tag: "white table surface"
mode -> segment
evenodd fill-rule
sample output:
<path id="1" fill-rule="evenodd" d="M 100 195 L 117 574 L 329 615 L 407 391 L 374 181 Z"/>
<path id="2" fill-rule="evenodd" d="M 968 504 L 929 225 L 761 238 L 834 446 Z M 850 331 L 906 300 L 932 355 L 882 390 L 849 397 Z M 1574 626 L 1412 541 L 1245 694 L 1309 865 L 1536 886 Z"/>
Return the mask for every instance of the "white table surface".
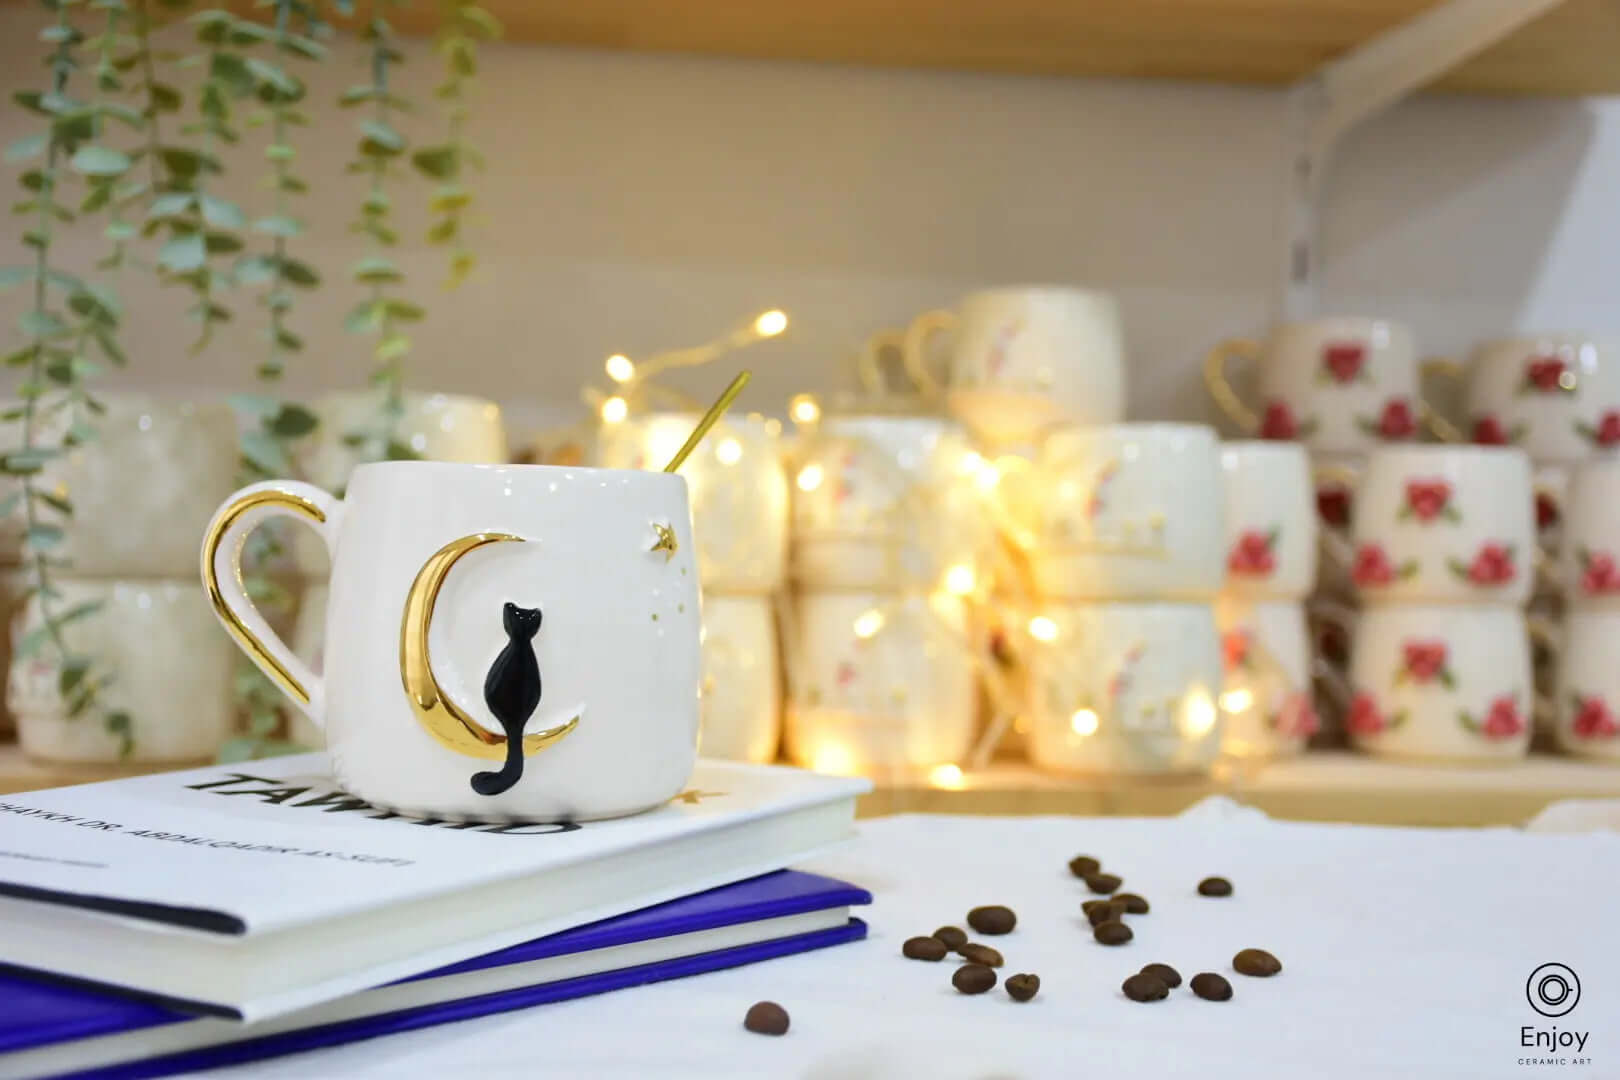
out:
<path id="1" fill-rule="evenodd" d="M 211 1073 L 224 1080 L 258 1077 L 777 1077 L 833 1078 L 1194 1077 L 1202 1078 L 1522 1077 L 1551 1071 L 1522 1064 L 1521 1027 L 1589 1032 L 1584 1065 L 1556 1068 L 1557 1075 L 1620 1078 L 1620 834 L 1532 834 L 1511 830 L 1425 830 L 1271 822 L 1252 812 L 1205 805 L 1179 819 L 899 817 L 862 822 L 859 839 L 807 868 L 862 884 L 874 893 L 868 941 L 757 965 Z M 1012 935 L 987 940 L 1007 956 L 1000 976 L 1031 970 L 1043 979 L 1038 998 L 1018 1005 L 1000 988 L 973 998 L 950 987 L 953 964 L 910 961 L 898 955 L 904 938 L 963 921 L 970 906 L 1007 903 L 1020 917 Z M 1087 890 L 1066 871 L 1068 858 L 1093 853 L 1153 905 L 1151 913 L 1130 918 L 1136 940 L 1114 949 L 1094 943 L 1079 906 Z M 1125 977 L 1153 960 L 1171 963 L 1187 978 L 1203 969 L 1226 974 L 1236 994 L 1228 1003 L 1204 1002 L 1183 987 L 1162 1003 L 1133 1004 L 1118 989 Z M 1566 1017 L 1545 1020 L 1526 1003 L 1526 980 L 1538 964 L 1565 963 L 1582 978 L 1582 1000 Z M 776 1000 L 791 1013 L 792 1029 L 781 1039 L 753 1035 L 740 1026 L 744 1011 L 758 999 Z M 1234 952 L 1251 945 L 1276 953 L 1285 969 L 1271 980 L 1238 976 L 1229 967 Z M 1236 894 L 1227 900 L 1198 897 L 1194 885 L 1209 873 L 1230 877 Z"/>

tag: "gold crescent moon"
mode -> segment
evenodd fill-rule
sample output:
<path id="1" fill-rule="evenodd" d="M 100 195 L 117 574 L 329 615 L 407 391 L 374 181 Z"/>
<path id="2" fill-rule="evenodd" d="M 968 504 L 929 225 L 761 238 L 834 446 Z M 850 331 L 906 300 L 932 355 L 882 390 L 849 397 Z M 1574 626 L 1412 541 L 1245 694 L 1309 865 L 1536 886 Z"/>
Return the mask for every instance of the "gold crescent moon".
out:
<path id="1" fill-rule="evenodd" d="M 428 633 L 441 585 L 457 561 L 472 551 L 495 542 L 524 542 L 522 537 L 503 533 L 479 533 L 459 538 L 442 547 L 422 565 L 413 582 L 405 602 L 400 631 L 400 666 L 405 692 L 419 724 L 445 748 L 466 756 L 501 761 L 505 756 L 506 736 L 489 731 L 460 709 L 443 693 L 432 672 Z M 565 723 L 545 731 L 522 737 L 524 756 L 532 755 L 571 733 L 580 721 L 577 715 Z"/>

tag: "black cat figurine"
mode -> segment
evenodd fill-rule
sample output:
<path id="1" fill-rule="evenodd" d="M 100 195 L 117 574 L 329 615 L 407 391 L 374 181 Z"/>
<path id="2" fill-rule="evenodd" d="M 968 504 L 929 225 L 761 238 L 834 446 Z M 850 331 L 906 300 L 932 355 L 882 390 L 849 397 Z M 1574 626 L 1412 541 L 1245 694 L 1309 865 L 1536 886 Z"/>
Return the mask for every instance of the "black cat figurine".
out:
<path id="1" fill-rule="evenodd" d="M 503 609 L 503 624 L 509 640 L 490 668 L 484 686 L 485 703 L 502 726 L 506 736 L 506 758 L 501 770 L 480 772 L 471 777 L 471 786 L 479 795 L 493 796 L 505 792 L 521 779 L 524 764 L 523 731 L 543 695 L 541 677 L 531 642 L 541 626 L 541 609 L 525 609 L 507 601 Z"/>

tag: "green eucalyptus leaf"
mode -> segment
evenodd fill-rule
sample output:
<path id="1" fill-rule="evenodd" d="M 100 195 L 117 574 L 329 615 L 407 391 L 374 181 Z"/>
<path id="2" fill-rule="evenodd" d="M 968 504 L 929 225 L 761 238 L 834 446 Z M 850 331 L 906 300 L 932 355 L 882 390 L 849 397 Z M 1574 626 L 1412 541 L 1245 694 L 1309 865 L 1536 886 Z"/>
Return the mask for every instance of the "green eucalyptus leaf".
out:
<path id="1" fill-rule="evenodd" d="M 79 213 L 88 214 L 98 211 L 111 202 L 112 184 L 105 178 L 100 182 L 93 181 L 89 191 L 78 207 Z"/>
<path id="2" fill-rule="evenodd" d="M 217 229 L 234 229 L 242 227 L 246 218 L 240 208 L 233 202 L 206 194 L 199 195 L 202 215 L 207 224 Z"/>
<path id="3" fill-rule="evenodd" d="M 208 249 L 206 241 L 201 233 L 190 233 L 173 238 L 163 245 L 158 256 L 158 265 L 171 273 L 184 273 L 196 270 L 206 265 Z"/>
<path id="4" fill-rule="evenodd" d="M 250 286 L 265 284 L 276 279 L 276 264 L 272 257 L 261 255 L 250 255 L 238 260 L 232 270 L 232 277 L 237 284 Z"/>
<path id="5" fill-rule="evenodd" d="M 368 256 L 358 261 L 351 270 L 351 279 L 359 283 L 368 284 L 379 284 L 396 283 L 403 280 L 403 275 L 391 260 L 380 256 Z"/>
<path id="6" fill-rule="evenodd" d="M 127 363 L 127 357 L 112 336 L 104 330 L 99 330 L 94 335 L 96 342 L 110 362 L 124 367 Z"/>
<path id="7" fill-rule="evenodd" d="M 76 171 L 89 176 L 117 176 L 127 171 L 131 163 L 129 157 L 123 153 L 110 147 L 90 145 L 81 148 L 74 154 L 70 162 L 71 167 Z"/>
<path id="8" fill-rule="evenodd" d="M 421 148 L 412 155 L 412 164 L 423 174 L 434 179 L 448 179 L 455 174 L 458 161 L 456 147 L 448 145 Z"/>
<path id="9" fill-rule="evenodd" d="M 278 65 L 250 57 L 245 62 L 246 71 L 262 86 L 271 88 L 278 98 L 292 100 L 302 96 L 304 88 L 301 82 Z"/>
<path id="10" fill-rule="evenodd" d="M 40 41 L 53 44 L 78 44 L 84 40 L 84 35 L 73 26 L 58 23 L 48 26 L 39 31 L 37 36 Z"/>
<path id="11" fill-rule="evenodd" d="M 299 235 L 302 231 L 301 223 L 294 218 L 284 215 L 272 215 L 258 220 L 253 223 L 254 231 L 278 237 L 289 238 Z"/>
<path id="12" fill-rule="evenodd" d="M 437 214 L 453 213 L 466 207 L 471 201 L 471 195 L 465 188 L 458 185 L 442 185 L 437 187 L 429 203 L 430 210 Z"/>
<path id="13" fill-rule="evenodd" d="M 401 321 L 418 321 L 424 317 L 425 311 L 421 306 L 407 301 L 395 298 L 386 298 L 380 302 L 384 311 L 389 318 Z"/>
<path id="14" fill-rule="evenodd" d="M 352 333 L 371 333 L 379 327 L 384 313 L 380 301 L 366 300 L 355 305 L 346 317 L 344 325 L 346 330 Z"/>
<path id="15" fill-rule="evenodd" d="M 136 226 L 127 222 L 111 222 L 103 229 L 103 234 L 106 239 L 117 242 L 127 241 L 136 237 L 138 233 Z"/>
<path id="16" fill-rule="evenodd" d="M 270 339 L 278 348 L 291 352 L 302 352 L 304 345 L 303 339 L 285 328 L 276 328 L 270 332 Z"/>
<path id="17" fill-rule="evenodd" d="M 476 46 L 470 40 L 463 38 L 449 38 L 442 44 L 450 70 L 457 76 L 465 80 L 477 74 L 477 61 Z"/>
<path id="18" fill-rule="evenodd" d="M 317 415 L 304 407 L 290 402 L 282 405 L 280 410 L 266 426 L 274 434 L 279 438 L 287 439 L 300 437 L 314 431 L 318 427 L 319 421 Z"/>
<path id="19" fill-rule="evenodd" d="M 307 193 L 309 187 L 303 180 L 291 175 L 285 174 L 276 178 L 275 187 L 281 191 L 297 194 Z"/>
<path id="20" fill-rule="evenodd" d="M 366 120 L 359 125 L 366 142 L 374 144 L 391 153 L 397 153 L 405 147 L 406 141 L 403 135 L 390 125 L 380 120 Z"/>
<path id="21" fill-rule="evenodd" d="M 148 219 L 159 219 L 177 217 L 187 214 L 197 202 L 198 196 L 188 192 L 181 192 L 158 195 L 152 202 L 147 213 Z"/>
<path id="22" fill-rule="evenodd" d="M 159 113 L 172 113 L 180 111 L 183 101 L 182 96 L 178 90 L 171 85 L 160 83 L 151 83 L 147 89 L 151 111 Z"/>
<path id="23" fill-rule="evenodd" d="M 376 94 L 376 88 L 370 85 L 356 85 L 345 89 L 338 99 L 340 106 L 349 107 L 361 104 L 372 99 Z"/>
<path id="24" fill-rule="evenodd" d="M 291 473 L 291 464 L 281 443 L 267 431 L 259 429 L 243 432 L 240 442 L 241 455 L 254 467 L 266 474 L 273 476 L 283 476 Z"/>
<path id="25" fill-rule="evenodd" d="M 286 35 L 277 42 L 277 47 L 284 51 L 309 59 L 316 60 L 324 59 L 326 52 L 325 47 L 312 38 L 295 35 Z"/>
<path id="26" fill-rule="evenodd" d="M 455 238 L 459 230 L 459 218 L 452 216 L 442 219 L 434 224 L 427 233 L 427 239 L 431 242 L 441 244 L 449 243 Z"/>
<path id="27" fill-rule="evenodd" d="M 25 336 L 38 340 L 42 340 L 60 336 L 68 333 L 69 327 L 52 313 L 35 309 L 23 312 L 19 319 L 19 328 Z"/>
<path id="28" fill-rule="evenodd" d="M 227 404 L 235 411 L 249 417 L 262 419 L 276 415 L 282 407 L 282 401 L 269 395 L 246 393 L 237 393 L 226 396 Z"/>
<path id="29" fill-rule="evenodd" d="M 7 145 L 3 154 L 5 162 L 16 162 L 26 160 L 36 156 L 43 152 L 48 143 L 48 136 L 44 133 L 37 133 L 18 138 Z"/>
<path id="30" fill-rule="evenodd" d="M 504 28 L 497 18 L 485 9 L 471 4 L 461 4 L 456 7 L 456 15 L 468 31 L 482 35 L 487 39 L 495 39 L 501 37 Z"/>
<path id="31" fill-rule="evenodd" d="M 187 180 L 201 172 L 217 174 L 222 173 L 222 167 L 217 158 L 183 146 L 165 146 L 160 148 L 159 153 L 165 168 L 178 179 Z"/>
<path id="32" fill-rule="evenodd" d="M 407 461 L 420 460 L 421 455 L 409 445 L 396 440 L 389 440 L 385 448 L 385 459 L 394 461 L 403 460 Z"/>
<path id="33" fill-rule="evenodd" d="M 305 288 L 312 288 L 318 285 L 319 277 L 315 270 L 307 264 L 295 259 L 283 258 L 281 264 L 281 276 L 290 283 Z"/>
<path id="34" fill-rule="evenodd" d="M 232 233 L 220 231 L 208 231 L 205 236 L 205 247 L 208 254 L 231 254 L 241 250 L 244 245 L 242 240 Z"/>
<path id="35" fill-rule="evenodd" d="M 132 129 L 139 130 L 144 129 L 145 119 L 141 111 L 120 102 L 112 101 L 105 101 L 97 104 L 95 108 L 100 114 L 120 121 Z"/>
<path id="36" fill-rule="evenodd" d="M 278 143 L 269 145 L 265 148 L 264 155 L 269 161 L 290 161 L 296 157 L 296 151 L 291 145 Z"/>
<path id="37" fill-rule="evenodd" d="M 49 523 L 37 522 L 24 531 L 24 546 L 36 551 L 49 549 L 59 544 L 65 537 L 65 531 L 61 526 Z"/>
<path id="38" fill-rule="evenodd" d="M 393 360 L 408 354 L 411 350 L 412 342 L 408 336 L 403 334 L 391 334 L 381 340 L 374 351 L 374 356 L 378 361 L 385 362 Z"/>

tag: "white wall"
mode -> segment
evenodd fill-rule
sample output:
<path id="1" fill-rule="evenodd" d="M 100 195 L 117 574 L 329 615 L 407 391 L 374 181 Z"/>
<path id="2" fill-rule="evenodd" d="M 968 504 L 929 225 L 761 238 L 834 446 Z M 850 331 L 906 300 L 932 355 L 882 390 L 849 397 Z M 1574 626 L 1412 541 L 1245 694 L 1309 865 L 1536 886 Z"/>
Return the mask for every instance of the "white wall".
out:
<path id="1" fill-rule="evenodd" d="M 417 337 L 414 384 L 498 398 L 520 427 L 574 411 L 580 384 L 598 376 L 603 355 L 695 343 L 766 305 L 790 311 L 791 334 L 756 349 L 747 406 L 775 412 L 795 390 L 850 385 L 848 355 L 866 334 L 983 283 L 1075 282 L 1117 290 L 1126 310 L 1133 416 L 1208 417 L 1197 362 L 1213 338 L 1258 327 L 1272 310 L 1280 96 L 1276 92 L 1204 86 L 980 76 L 512 47 L 489 48 L 473 128 L 492 165 L 475 183 L 486 220 L 476 236 L 484 267 L 456 294 L 437 291 L 442 255 L 416 243 L 400 253 L 432 312 Z M 1451 351 L 1500 328 L 1620 328 L 1612 300 L 1620 264 L 1620 101 L 1425 99 L 1403 105 L 1352 137 L 1336 165 L 1325 220 L 1325 310 L 1393 315 L 1413 322 L 1427 351 Z M 357 297 L 344 271 L 360 250 L 345 230 L 362 183 L 342 173 L 356 115 L 325 108 L 302 138 L 303 166 L 321 193 L 299 209 L 314 229 L 297 244 L 328 276 L 324 297 L 301 308 L 293 321 L 312 346 L 289 381 L 296 390 L 354 385 L 369 366 L 364 348 L 341 332 L 341 314 Z M 242 388 L 259 354 L 257 307 L 237 296 L 238 328 L 202 356 L 187 355 L 182 292 L 126 283 L 133 369 L 115 380 L 222 391 Z M 0 78 L 7 91 L 39 80 L 35 8 L 0 10 Z M 433 59 L 414 44 L 406 74 L 424 109 L 407 127 L 415 138 L 433 136 Z M 351 44 L 311 76 L 316 97 L 327 100 L 365 73 Z M 257 145 L 244 155 L 233 195 L 263 212 Z M 710 395 L 728 372 L 690 372 L 675 384 Z M 4 140 L 29 130 L 28 116 L 9 108 L 0 124 Z M 71 254 L 88 259 L 96 241 L 81 233 Z M 26 250 L 9 238 L 6 263 Z"/>

